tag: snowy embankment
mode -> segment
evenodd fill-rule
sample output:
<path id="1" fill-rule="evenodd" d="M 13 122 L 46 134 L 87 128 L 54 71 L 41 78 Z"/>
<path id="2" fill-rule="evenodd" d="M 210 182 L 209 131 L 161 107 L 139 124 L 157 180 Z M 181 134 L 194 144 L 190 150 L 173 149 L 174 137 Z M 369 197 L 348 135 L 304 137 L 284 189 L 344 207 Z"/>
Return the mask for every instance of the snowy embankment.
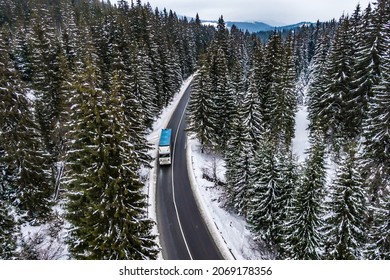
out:
<path id="1" fill-rule="evenodd" d="M 225 181 L 225 164 L 223 160 L 217 156 L 205 153 L 202 154 L 199 141 L 195 138 L 188 137 L 187 144 L 187 157 L 193 172 L 195 183 L 192 187 L 195 195 L 198 201 L 198 205 L 203 205 L 202 213 L 209 227 L 210 231 L 220 248 L 226 246 L 222 251 L 223 255 L 228 259 L 253 260 L 264 259 L 253 241 L 254 237 L 248 229 L 244 218 L 232 213 L 227 212 L 221 205 L 221 198 L 223 194 L 221 187 L 203 178 L 203 174 L 213 174 L 215 169 L 218 180 Z"/>

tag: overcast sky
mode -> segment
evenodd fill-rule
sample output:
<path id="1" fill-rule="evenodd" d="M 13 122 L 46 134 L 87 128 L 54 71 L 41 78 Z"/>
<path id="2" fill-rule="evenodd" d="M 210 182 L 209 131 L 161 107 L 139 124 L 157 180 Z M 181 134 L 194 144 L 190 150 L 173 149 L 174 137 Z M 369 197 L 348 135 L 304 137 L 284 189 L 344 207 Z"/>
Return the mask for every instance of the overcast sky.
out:
<path id="1" fill-rule="evenodd" d="M 326 21 L 334 18 L 338 19 L 345 11 L 345 14 L 352 14 L 359 2 L 364 10 L 370 2 L 377 2 L 368 0 L 140 0 L 144 3 L 149 2 L 153 8 L 158 7 L 162 10 L 164 7 L 173 10 L 179 15 L 183 15 L 194 18 L 197 12 L 202 20 L 217 20 L 223 14 L 225 21 L 261 21 L 273 25 L 279 25 L 292 24 L 304 21 L 309 21 L 314 22 L 318 20 L 322 21 Z"/>

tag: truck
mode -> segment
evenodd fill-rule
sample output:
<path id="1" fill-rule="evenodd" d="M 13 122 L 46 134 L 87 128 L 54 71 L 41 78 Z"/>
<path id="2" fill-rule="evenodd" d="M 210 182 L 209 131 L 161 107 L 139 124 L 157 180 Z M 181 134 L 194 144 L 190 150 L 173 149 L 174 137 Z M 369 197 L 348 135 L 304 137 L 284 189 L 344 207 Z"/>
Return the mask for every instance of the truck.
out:
<path id="1" fill-rule="evenodd" d="M 162 129 L 160 138 L 159 147 L 159 164 L 162 165 L 170 165 L 171 163 L 171 141 L 172 129 L 168 128 L 166 129 Z"/>

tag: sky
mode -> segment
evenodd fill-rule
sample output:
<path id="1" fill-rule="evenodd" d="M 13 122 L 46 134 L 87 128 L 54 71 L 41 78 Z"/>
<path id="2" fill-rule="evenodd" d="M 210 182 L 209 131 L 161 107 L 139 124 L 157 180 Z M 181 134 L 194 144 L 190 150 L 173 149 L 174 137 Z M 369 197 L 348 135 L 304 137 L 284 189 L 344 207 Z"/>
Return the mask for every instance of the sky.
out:
<path id="1" fill-rule="evenodd" d="M 153 8 L 157 7 L 161 10 L 165 8 L 173 10 L 179 15 L 190 17 L 195 17 L 197 12 L 202 20 L 217 20 L 222 14 L 225 21 L 261 21 L 275 26 L 293 24 L 304 21 L 316 22 L 317 20 L 326 21 L 333 19 L 339 19 L 342 14 L 352 14 L 359 2 L 363 10 L 366 8 L 369 2 L 377 2 L 368 0 L 140 0 L 144 3 L 149 2 Z"/>

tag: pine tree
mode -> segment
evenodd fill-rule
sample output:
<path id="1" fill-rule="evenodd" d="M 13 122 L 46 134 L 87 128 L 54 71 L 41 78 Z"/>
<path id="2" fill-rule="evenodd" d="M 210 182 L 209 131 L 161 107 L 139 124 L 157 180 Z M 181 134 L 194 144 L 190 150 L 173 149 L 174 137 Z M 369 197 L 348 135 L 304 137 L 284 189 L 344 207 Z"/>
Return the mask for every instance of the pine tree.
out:
<path id="1" fill-rule="evenodd" d="M 207 61 L 203 59 L 199 61 L 201 63 L 199 72 L 194 78 L 191 88 L 191 97 L 188 106 L 188 130 L 196 134 L 197 138 L 200 140 L 202 153 L 203 153 L 205 147 L 211 148 L 216 146 L 216 143 L 214 142 L 215 134 L 214 127 L 212 122 L 210 118 L 214 108 L 212 101 L 212 97 L 209 92 L 210 81 L 208 71 Z"/>
<path id="2" fill-rule="evenodd" d="M 312 65 L 310 71 L 310 79 L 307 96 L 308 117 L 310 121 L 309 126 L 310 132 L 315 132 L 325 124 L 321 123 L 324 121 L 321 117 L 322 111 L 323 110 L 321 102 L 322 98 L 325 94 L 328 83 L 328 77 L 325 70 L 326 69 L 327 57 L 329 49 L 329 39 L 327 35 L 326 33 L 319 37 L 318 42 L 316 46 L 315 53 L 312 61 Z"/>
<path id="3" fill-rule="evenodd" d="M 276 71 L 274 74 L 270 90 L 270 98 L 269 102 L 272 107 L 270 113 L 272 122 L 271 131 L 277 142 L 280 149 L 289 148 L 295 133 L 295 116 L 297 105 L 297 99 L 295 91 L 295 86 L 296 78 L 294 61 L 292 36 L 290 36 L 283 49 L 283 58 L 279 63 L 281 64 L 280 71 Z"/>
<path id="4" fill-rule="evenodd" d="M 18 209 L 26 212 L 28 220 L 39 223 L 48 217 L 51 211 L 50 207 L 52 191 L 48 175 L 49 165 L 47 154 L 44 153 L 39 133 L 34 122 L 34 117 L 30 110 L 30 105 L 25 96 L 27 89 L 21 80 L 16 71 L 10 58 L 9 42 L 7 43 L 6 27 L 2 27 L 0 34 L 0 105 L 0 139 L 2 152 L 0 162 L 5 166 L 7 177 L 7 182 L 3 182 L 7 187 L 6 193 L 9 193 L 11 201 L 17 205 Z"/>
<path id="5" fill-rule="evenodd" d="M 286 237 L 286 245 L 291 253 L 291 258 L 296 259 L 321 259 L 322 237 L 320 230 L 323 224 L 322 220 L 323 210 L 322 201 L 324 197 L 324 189 L 326 176 L 325 167 L 325 149 L 321 133 L 318 133 L 312 141 L 308 159 L 307 159 L 301 185 L 297 189 L 293 205 L 291 211 L 291 221 L 285 226 L 288 233 Z"/>
<path id="6" fill-rule="evenodd" d="M 367 247 L 367 255 L 368 259 L 381 260 L 390 260 L 390 206 L 389 197 L 388 193 L 384 193 L 384 195 L 380 197 L 378 202 L 375 207 L 370 207 L 373 212 L 373 221 L 371 227 L 369 231 L 369 244 Z"/>
<path id="7" fill-rule="evenodd" d="M 14 219 L 10 214 L 6 203 L 0 200 L 0 260 L 9 260 L 15 258 L 16 252 L 16 243 L 18 231 L 18 227 Z"/>
<path id="8" fill-rule="evenodd" d="M 281 188 L 282 184 L 278 157 L 276 152 L 274 143 L 264 140 L 257 151 L 253 165 L 249 195 L 250 199 L 248 209 L 247 219 L 251 229 L 272 249 L 275 247 L 278 233 L 277 234 L 279 220 L 277 220 L 279 211 L 283 211 L 279 207 L 278 201 L 280 200 Z"/>
<path id="9" fill-rule="evenodd" d="M 344 17 L 340 21 L 340 25 L 337 30 L 332 46 L 329 52 L 328 61 L 326 69 L 327 81 L 326 90 L 319 100 L 320 111 L 317 117 L 321 121 L 321 126 L 324 131 L 326 139 L 333 147 L 336 152 L 340 150 L 341 141 L 346 138 L 356 137 L 356 128 L 358 127 L 353 121 L 356 116 L 349 114 L 349 106 L 352 106 L 351 99 L 351 85 L 353 68 L 353 59 L 352 55 L 353 51 L 352 43 L 350 33 L 350 26 L 349 19 Z"/>
<path id="10" fill-rule="evenodd" d="M 145 198 L 141 191 L 142 185 L 138 178 L 137 172 L 139 167 L 135 161 L 134 146 L 130 143 L 126 123 L 126 116 L 122 110 L 123 98 L 118 93 L 119 78 L 117 70 L 113 72 L 110 95 L 99 88 L 96 64 L 89 58 L 86 62 L 86 69 L 81 73 L 79 82 L 76 86 L 78 92 L 76 96 L 70 134 L 71 146 L 68 155 L 68 167 L 65 183 L 68 189 L 67 218 L 71 224 L 71 228 L 68 241 L 71 254 L 75 259 L 155 259 L 157 252 L 156 245 L 151 230 L 153 223 L 146 217 L 145 210 L 146 205 Z"/>
<path id="11" fill-rule="evenodd" d="M 367 214 L 365 188 L 364 182 L 360 174 L 360 169 L 356 155 L 356 149 L 352 143 L 348 148 L 340 163 L 337 173 L 337 178 L 330 188 L 331 192 L 330 201 L 326 204 L 329 212 L 325 221 L 326 234 L 325 257 L 329 259 L 349 260 L 354 259 L 363 259 L 367 236 Z"/>
<path id="12" fill-rule="evenodd" d="M 219 149 L 224 150 L 227 142 L 231 136 L 231 122 L 235 109 L 235 105 L 234 94 L 232 90 L 230 77 L 228 72 L 227 59 L 222 48 L 218 48 L 216 52 L 211 54 L 211 60 L 209 70 L 209 95 L 212 96 L 213 107 L 210 116 L 210 121 L 213 125 L 213 130 L 216 132 L 215 139 Z"/>
<path id="13" fill-rule="evenodd" d="M 239 214 L 245 216 L 248 214 L 248 205 L 250 200 L 249 193 L 250 189 L 249 187 L 252 175 L 251 170 L 254 159 L 253 139 L 251 139 L 248 128 L 241 118 L 241 115 L 236 115 L 233 121 L 233 133 L 227 144 L 227 151 L 225 152 L 226 164 L 226 178 L 227 182 L 226 197 L 226 206 L 233 209 Z"/>

